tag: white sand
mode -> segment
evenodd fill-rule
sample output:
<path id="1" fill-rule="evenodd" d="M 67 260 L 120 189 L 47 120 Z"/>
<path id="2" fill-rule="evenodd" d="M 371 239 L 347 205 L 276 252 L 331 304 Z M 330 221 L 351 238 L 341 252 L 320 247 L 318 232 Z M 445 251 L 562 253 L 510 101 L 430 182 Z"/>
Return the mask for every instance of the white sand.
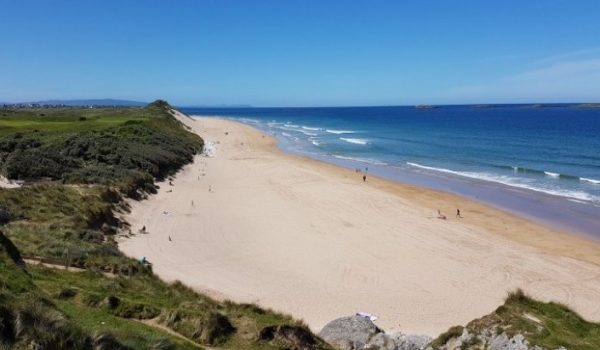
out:
<path id="1" fill-rule="evenodd" d="M 176 176 L 172 187 L 163 182 L 158 194 L 145 201 L 132 203 L 132 213 L 126 217 L 135 232 L 145 224 L 149 233 L 122 240 L 120 246 L 125 253 L 136 258 L 146 256 L 154 265 L 154 271 L 165 280 L 180 280 L 192 287 L 217 297 L 256 303 L 302 318 L 316 331 L 332 319 L 362 310 L 379 316 L 376 324 L 385 329 L 436 335 L 456 324 L 464 324 L 493 310 L 502 303 L 507 291 L 520 287 L 537 298 L 564 302 L 589 319 L 600 321 L 600 250 L 597 245 L 580 238 L 566 235 L 456 196 L 371 178 L 364 184 L 360 174 L 316 161 L 284 154 L 276 149 L 274 140 L 245 125 L 214 118 L 189 119 L 180 115 L 179 119 L 217 148 L 213 157 L 199 157 Z M 437 207 L 449 217 L 444 221 L 435 218 Z M 457 206 L 465 218 L 453 218 Z"/>

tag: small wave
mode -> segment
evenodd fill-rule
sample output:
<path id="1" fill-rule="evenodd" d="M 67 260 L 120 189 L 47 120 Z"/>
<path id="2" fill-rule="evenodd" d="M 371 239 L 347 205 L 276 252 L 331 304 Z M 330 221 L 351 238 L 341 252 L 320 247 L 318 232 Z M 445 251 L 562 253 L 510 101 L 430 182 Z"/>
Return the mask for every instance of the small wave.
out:
<path id="1" fill-rule="evenodd" d="M 320 142 L 317 141 L 311 138 L 309 138 L 309 141 L 315 146 L 320 146 Z"/>
<path id="2" fill-rule="evenodd" d="M 517 166 L 493 165 L 495 167 L 501 169 L 511 169 L 514 173 L 529 174 L 537 174 L 567 180 L 579 180 L 581 179 L 577 176 L 565 174 L 561 174 L 553 172 L 543 171 L 535 169 Z"/>
<path id="3" fill-rule="evenodd" d="M 355 133 L 355 131 L 347 130 L 341 130 L 329 129 L 324 130 L 329 133 L 336 134 L 348 134 Z"/>
<path id="4" fill-rule="evenodd" d="M 515 173 L 528 174 L 536 174 L 540 175 L 541 174 L 545 174 L 545 172 L 544 171 L 535 169 L 518 166 L 510 166 L 510 167 Z"/>
<path id="5" fill-rule="evenodd" d="M 368 140 L 363 139 L 349 138 L 340 138 L 340 140 L 347 141 L 345 142 L 356 144 L 362 145 L 366 145 L 368 144 Z"/>
<path id="6" fill-rule="evenodd" d="M 593 179 L 589 178 L 580 177 L 580 181 L 594 184 L 600 184 L 600 180 Z"/>
<path id="7" fill-rule="evenodd" d="M 338 155 L 330 155 L 338 159 L 348 160 L 365 163 L 376 165 L 387 165 L 387 163 L 376 160 L 364 158 L 351 157 Z"/>
<path id="8" fill-rule="evenodd" d="M 239 118 L 236 120 L 242 121 L 240 122 L 251 123 L 257 124 L 261 122 L 260 121 L 255 119 L 247 118 Z"/>
<path id="9" fill-rule="evenodd" d="M 305 135 L 310 136 L 316 136 L 319 134 L 309 132 L 302 130 L 298 130 L 296 131 L 300 132 Z"/>
<path id="10" fill-rule="evenodd" d="M 295 131 L 293 132 L 302 131 L 295 128 L 283 125 L 279 125 L 281 126 L 277 126 L 273 127 L 281 130 Z"/>
<path id="11" fill-rule="evenodd" d="M 284 136 L 288 137 L 292 137 L 293 136 L 285 132 L 280 133 Z"/>
<path id="12" fill-rule="evenodd" d="M 285 123 L 284 126 L 292 128 L 299 128 L 300 126 L 295 124 L 287 123 Z"/>
<path id="13" fill-rule="evenodd" d="M 301 128 L 306 130 L 317 131 L 322 130 L 319 128 L 313 127 L 303 126 Z"/>
<path id="14" fill-rule="evenodd" d="M 426 166 L 411 162 L 407 162 L 406 164 L 413 167 L 439 172 L 446 173 L 469 178 L 481 180 L 498 183 L 508 186 L 518 188 L 525 189 L 548 194 L 558 196 L 576 199 L 588 202 L 598 203 L 600 198 L 581 191 L 575 191 L 556 189 L 549 189 L 541 188 L 531 185 L 515 181 L 516 179 L 506 176 L 501 176 L 483 173 L 454 171 L 449 169 Z"/>

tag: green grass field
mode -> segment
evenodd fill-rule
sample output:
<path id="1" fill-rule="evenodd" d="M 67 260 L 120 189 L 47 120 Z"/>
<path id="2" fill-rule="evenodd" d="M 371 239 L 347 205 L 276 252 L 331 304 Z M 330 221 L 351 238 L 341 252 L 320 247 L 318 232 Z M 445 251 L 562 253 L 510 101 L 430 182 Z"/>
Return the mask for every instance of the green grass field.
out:
<path id="1" fill-rule="evenodd" d="M 57 108 L 55 109 L 25 110 L 0 110 L 0 136 L 8 135 L 18 132 L 23 133 L 34 132 L 35 130 L 42 131 L 49 133 L 61 133 L 68 132 L 97 130 L 120 125 L 128 121 L 145 121 L 153 116 L 142 108 L 120 109 L 87 109 Z"/>

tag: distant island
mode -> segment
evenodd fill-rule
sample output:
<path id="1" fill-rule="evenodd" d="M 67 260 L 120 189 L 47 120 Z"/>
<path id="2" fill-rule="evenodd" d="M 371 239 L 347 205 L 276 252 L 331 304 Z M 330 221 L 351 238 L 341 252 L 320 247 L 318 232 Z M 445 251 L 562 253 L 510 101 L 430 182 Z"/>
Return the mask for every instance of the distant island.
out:
<path id="1" fill-rule="evenodd" d="M 580 108 L 592 108 L 597 109 L 595 108 L 600 108 L 600 103 L 586 103 L 584 104 L 580 104 L 575 107 Z"/>

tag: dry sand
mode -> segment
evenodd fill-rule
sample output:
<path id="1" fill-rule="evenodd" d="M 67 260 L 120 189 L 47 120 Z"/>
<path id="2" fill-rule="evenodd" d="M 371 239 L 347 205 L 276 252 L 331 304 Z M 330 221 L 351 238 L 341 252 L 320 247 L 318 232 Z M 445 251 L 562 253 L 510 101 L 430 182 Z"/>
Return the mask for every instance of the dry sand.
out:
<path id="1" fill-rule="evenodd" d="M 134 232 L 145 225 L 149 233 L 121 239 L 120 248 L 134 258 L 146 256 L 159 276 L 169 281 L 180 280 L 192 287 L 217 297 L 243 302 L 254 302 L 304 319 L 314 331 L 319 331 L 324 324 L 335 318 L 364 310 L 380 317 L 375 323 L 386 330 L 436 335 L 456 324 L 464 324 L 493 310 L 502 303 L 507 292 L 519 287 L 537 298 L 564 302 L 589 319 L 600 321 L 600 250 L 597 244 L 575 236 L 562 233 L 454 195 L 391 182 L 371 177 L 363 184 L 361 174 L 321 162 L 285 154 L 277 149 L 275 140 L 248 126 L 216 118 L 190 119 L 179 114 L 179 119 L 215 147 L 213 157 L 199 156 L 176 176 L 172 186 L 163 182 L 158 194 L 145 201 L 132 203 L 132 213 L 126 217 Z M 448 216 L 447 220 L 436 219 L 437 208 Z M 457 206 L 465 218 L 453 217 Z"/>

